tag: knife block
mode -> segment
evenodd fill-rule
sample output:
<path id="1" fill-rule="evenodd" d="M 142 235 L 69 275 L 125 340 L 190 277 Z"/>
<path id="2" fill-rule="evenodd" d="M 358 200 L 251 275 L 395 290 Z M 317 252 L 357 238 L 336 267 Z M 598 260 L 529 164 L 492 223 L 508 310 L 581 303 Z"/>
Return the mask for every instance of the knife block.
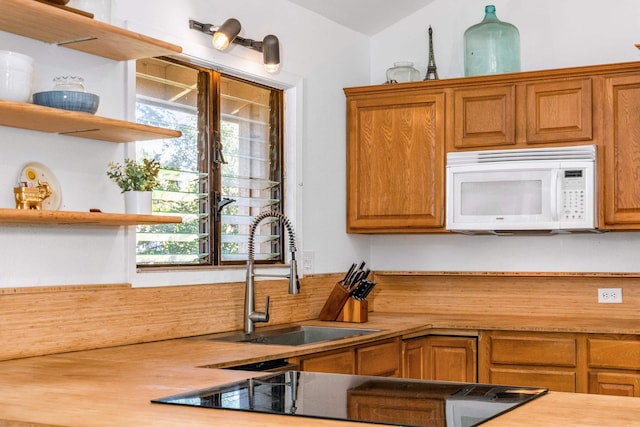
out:
<path id="1" fill-rule="evenodd" d="M 349 298 L 344 305 L 336 320 L 337 321 L 356 323 L 364 323 L 368 321 L 368 300 L 357 300 L 353 298 Z"/>
<path id="2" fill-rule="evenodd" d="M 323 307 L 319 315 L 319 319 L 325 321 L 335 321 L 350 298 L 352 291 L 347 290 L 346 288 L 339 283 L 337 283 L 332 290 Z"/>

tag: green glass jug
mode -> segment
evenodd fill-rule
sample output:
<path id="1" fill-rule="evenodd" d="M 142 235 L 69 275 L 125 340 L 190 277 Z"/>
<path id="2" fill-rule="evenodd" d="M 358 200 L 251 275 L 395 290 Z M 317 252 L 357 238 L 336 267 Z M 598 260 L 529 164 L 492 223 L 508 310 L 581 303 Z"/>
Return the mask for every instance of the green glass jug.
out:
<path id="1" fill-rule="evenodd" d="M 495 11 L 495 6 L 488 4 L 485 8 L 485 17 L 481 22 L 468 28 L 464 34 L 464 45 L 465 55 L 464 60 L 465 76 L 471 76 L 515 72 L 520 71 L 520 48 L 519 31 L 514 25 L 498 20 Z"/>

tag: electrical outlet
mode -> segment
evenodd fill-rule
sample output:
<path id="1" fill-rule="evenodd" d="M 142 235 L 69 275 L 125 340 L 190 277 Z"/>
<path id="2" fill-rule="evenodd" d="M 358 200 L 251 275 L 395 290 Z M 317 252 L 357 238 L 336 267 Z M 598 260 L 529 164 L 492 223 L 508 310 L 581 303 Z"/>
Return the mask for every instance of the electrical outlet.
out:
<path id="1" fill-rule="evenodd" d="M 622 296 L 622 288 L 598 288 L 598 303 L 623 303 Z"/>
<path id="2" fill-rule="evenodd" d="M 310 274 L 314 273 L 314 260 L 315 256 L 313 251 L 304 251 L 303 254 L 303 273 Z"/>

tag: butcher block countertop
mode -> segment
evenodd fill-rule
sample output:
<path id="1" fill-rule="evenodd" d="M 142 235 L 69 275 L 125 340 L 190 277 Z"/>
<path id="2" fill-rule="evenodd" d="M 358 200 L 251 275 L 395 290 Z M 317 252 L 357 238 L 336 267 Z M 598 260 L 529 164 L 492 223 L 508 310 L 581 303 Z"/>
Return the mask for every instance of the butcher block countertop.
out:
<path id="1" fill-rule="evenodd" d="M 502 329 L 517 330 L 640 334 L 640 326 L 636 320 L 617 320 L 606 325 L 606 330 L 599 324 L 590 320 L 570 319 L 570 326 L 558 318 L 532 319 L 503 318 L 489 315 L 481 319 L 455 316 L 370 313 L 369 322 L 362 324 L 334 323 L 339 326 L 381 329 L 377 333 L 329 342 L 296 347 L 235 343 L 189 338 L 5 361 L 0 363 L 0 425 L 99 426 L 152 426 L 199 425 L 284 427 L 301 425 L 301 419 L 296 417 L 175 406 L 149 403 L 153 399 L 239 380 L 262 373 L 205 368 L 201 366 L 221 367 L 306 354 L 398 336 L 407 337 L 446 332 L 464 335 L 476 335 L 479 329 Z M 486 423 L 489 427 L 512 426 L 569 426 L 608 425 L 625 426 L 640 425 L 640 398 L 550 392 L 536 400 Z M 354 425 L 372 425 L 359 423 L 305 418 L 303 424 L 307 426 Z M 328 325 L 334 322 L 309 321 L 303 324 Z"/>

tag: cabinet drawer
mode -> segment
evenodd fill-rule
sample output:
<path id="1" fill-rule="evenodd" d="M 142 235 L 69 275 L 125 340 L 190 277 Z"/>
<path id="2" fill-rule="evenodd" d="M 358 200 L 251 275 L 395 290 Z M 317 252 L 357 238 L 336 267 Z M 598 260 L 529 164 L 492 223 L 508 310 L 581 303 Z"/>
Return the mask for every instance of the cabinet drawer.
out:
<path id="1" fill-rule="evenodd" d="M 588 338 L 588 359 L 589 367 L 620 369 L 640 370 L 640 337 L 626 339 L 604 338 Z"/>
<path id="2" fill-rule="evenodd" d="M 491 336 L 491 348 L 490 359 L 493 364 L 538 365 L 575 367 L 577 363 L 577 348 L 575 338 L 571 337 L 533 336 Z"/>
<path id="3" fill-rule="evenodd" d="M 576 392 L 576 374 L 573 370 L 551 369 L 547 368 L 531 369 L 505 369 L 496 367 L 490 369 L 490 382 L 494 384 L 507 384 L 517 386 L 544 387 L 554 391 L 571 392 Z"/>
<path id="4" fill-rule="evenodd" d="M 353 349 L 345 349 L 333 352 L 322 353 L 301 359 L 300 362 L 301 370 L 306 371 L 345 374 L 355 374 L 355 359 Z"/>
<path id="5" fill-rule="evenodd" d="M 401 347 L 399 339 L 394 340 L 362 347 L 356 349 L 357 374 L 362 375 L 397 377 L 400 373 L 400 365 Z"/>

